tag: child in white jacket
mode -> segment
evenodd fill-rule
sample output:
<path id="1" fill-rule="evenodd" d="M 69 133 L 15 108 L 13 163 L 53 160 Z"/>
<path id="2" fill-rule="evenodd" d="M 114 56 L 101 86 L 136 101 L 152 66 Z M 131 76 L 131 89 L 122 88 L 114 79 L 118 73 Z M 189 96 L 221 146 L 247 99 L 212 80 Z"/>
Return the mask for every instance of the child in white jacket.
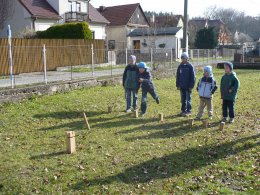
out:
<path id="1" fill-rule="evenodd" d="M 207 106 L 208 114 L 209 118 L 212 119 L 213 115 L 213 109 L 212 98 L 214 93 L 217 89 L 217 87 L 215 79 L 214 79 L 211 66 L 205 66 L 204 69 L 204 73 L 203 77 L 199 80 L 197 87 L 197 91 L 199 92 L 200 100 L 200 104 L 198 113 L 196 117 L 197 120 L 201 119 L 205 107 Z"/>

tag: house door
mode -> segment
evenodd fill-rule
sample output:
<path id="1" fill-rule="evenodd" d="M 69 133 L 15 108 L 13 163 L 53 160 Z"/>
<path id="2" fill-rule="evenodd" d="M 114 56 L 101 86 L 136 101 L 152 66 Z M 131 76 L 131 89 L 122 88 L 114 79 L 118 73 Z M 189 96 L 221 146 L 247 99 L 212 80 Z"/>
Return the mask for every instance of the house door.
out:
<path id="1" fill-rule="evenodd" d="M 140 50 L 141 48 L 140 40 L 134 40 L 133 42 L 134 50 Z"/>

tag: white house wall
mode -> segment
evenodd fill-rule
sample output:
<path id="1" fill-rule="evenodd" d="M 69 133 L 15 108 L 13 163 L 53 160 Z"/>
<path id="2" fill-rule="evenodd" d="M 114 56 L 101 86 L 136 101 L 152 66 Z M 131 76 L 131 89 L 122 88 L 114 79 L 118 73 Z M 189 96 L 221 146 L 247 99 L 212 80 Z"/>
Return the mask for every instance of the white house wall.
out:
<path id="1" fill-rule="evenodd" d="M 45 20 L 39 19 L 38 18 L 35 22 L 35 31 L 42 31 L 46 30 L 50 27 L 58 23 L 58 21 L 53 20 L 49 20 L 43 19 Z"/>
<path id="2" fill-rule="evenodd" d="M 30 15 L 26 9 L 21 5 L 19 1 L 14 1 L 14 12 L 10 19 L 5 22 L 5 28 L 0 30 L 0 37 L 2 38 L 6 38 L 7 36 L 6 32 L 7 30 L 7 25 L 11 25 L 12 35 L 14 37 L 19 37 L 19 34 L 27 29 L 30 30 L 34 29 L 33 28 L 33 23 Z"/>
<path id="3" fill-rule="evenodd" d="M 106 38 L 106 27 L 104 24 L 103 26 L 99 24 L 90 24 L 89 26 L 92 32 L 93 30 L 95 33 L 95 39 L 101 39 L 105 40 Z"/>

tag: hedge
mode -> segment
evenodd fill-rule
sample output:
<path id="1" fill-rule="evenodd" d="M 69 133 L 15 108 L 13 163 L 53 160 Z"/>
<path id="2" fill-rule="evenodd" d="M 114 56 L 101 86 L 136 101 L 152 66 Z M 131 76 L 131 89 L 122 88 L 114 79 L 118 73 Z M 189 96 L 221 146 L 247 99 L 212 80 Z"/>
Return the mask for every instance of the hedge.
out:
<path id="1" fill-rule="evenodd" d="M 37 36 L 38 38 L 53 39 L 92 39 L 92 33 L 87 22 L 81 22 L 77 23 L 68 23 L 60 25 L 56 25 L 51 27 L 44 31 L 39 31 L 37 32 Z"/>
<path id="2" fill-rule="evenodd" d="M 260 70 L 260 63 L 234 63 L 236 64 L 232 64 L 234 65 L 234 69 L 256 69 Z M 224 63 L 218 63 L 217 66 L 218 69 L 223 69 L 224 67 Z"/>

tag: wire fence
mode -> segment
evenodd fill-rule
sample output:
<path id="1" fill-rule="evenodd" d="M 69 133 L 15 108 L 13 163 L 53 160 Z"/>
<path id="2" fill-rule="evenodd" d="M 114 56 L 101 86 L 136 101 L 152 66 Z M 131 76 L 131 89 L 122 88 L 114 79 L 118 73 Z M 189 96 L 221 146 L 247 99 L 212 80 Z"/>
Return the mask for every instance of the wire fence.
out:
<path id="1" fill-rule="evenodd" d="M 177 51 L 174 49 L 156 49 L 152 48 L 145 50 L 131 50 L 127 49 L 123 50 L 109 50 L 97 48 L 96 47 L 87 45 L 46 46 L 44 44 L 40 46 L 13 46 L 11 49 L 6 46 L 0 46 L 1 68 L 3 71 L 0 76 L 0 88 L 9 88 L 22 87 L 30 85 L 40 85 L 55 82 L 76 80 L 80 80 L 98 77 L 113 77 L 122 75 L 125 67 L 128 62 L 129 55 L 135 55 L 137 58 L 137 62 L 144 61 L 153 70 L 157 69 L 170 70 L 176 69 L 180 62 L 180 56 L 183 51 Z M 196 49 L 188 51 L 190 58 L 190 62 L 195 66 L 202 66 L 216 64 L 219 62 L 233 60 L 236 50 L 229 49 L 219 50 L 215 49 L 211 50 L 201 50 Z M 12 75 L 10 75 L 10 66 L 9 49 L 13 50 L 11 55 L 13 63 L 12 70 L 13 68 Z M 56 66 L 53 66 L 53 59 L 61 63 Z M 5 56 L 5 60 L 1 57 Z M 80 55 L 80 59 L 76 58 Z M 104 60 L 98 60 L 102 58 Z"/>

